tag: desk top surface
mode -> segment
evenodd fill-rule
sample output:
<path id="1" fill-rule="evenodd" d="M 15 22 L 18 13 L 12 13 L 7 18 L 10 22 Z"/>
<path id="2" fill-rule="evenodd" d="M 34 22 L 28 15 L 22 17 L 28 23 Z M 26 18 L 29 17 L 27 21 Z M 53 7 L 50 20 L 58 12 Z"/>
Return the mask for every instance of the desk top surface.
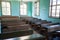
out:
<path id="1" fill-rule="evenodd" d="M 6 30 L 2 32 L 4 33 L 8 33 L 17 32 L 21 31 L 22 32 L 33 30 L 29 27 L 28 28 L 29 24 L 25 24 L 23 25 L 19 25 L 19 27 L 9 26 L 8 27 L 10 28 L 6 29 L 4 29 Z M 27 27 L 27 28 L 26 29 L 26 27 Z M 11 30 L 11 28 L 12 28 L 12 29 Z"/>
<path id="2" fill-rule="evenodd" d="M 53 25 L 43 26 L 44 27 L 50 29 L 48 28 L 52 28 L 59 27 L 60 29 L 60 25 L 58 23 L 57 25 Z"/>
<path id="3" fill-rule="evenodd" d="M 48 32 L 52 32 L 55 31 L 60 30 L 60 25 L 58 23 L 57 25 L 53 25 L 43 26 L 43 28 L 46 28 Z"/>

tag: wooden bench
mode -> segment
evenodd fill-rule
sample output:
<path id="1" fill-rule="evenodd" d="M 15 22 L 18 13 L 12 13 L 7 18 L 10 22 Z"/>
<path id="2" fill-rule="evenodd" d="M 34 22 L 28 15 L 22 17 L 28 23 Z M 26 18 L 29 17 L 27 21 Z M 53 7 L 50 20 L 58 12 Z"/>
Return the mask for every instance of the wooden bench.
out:
<path id="1" fill-rule="evenodd" d="M 31 25 L 27 24 L 21 20 L 20 19 L 18 16 L 1 16 L 0 18 L 1 18 L 2 30 L 2 35 L 1 33 L 0 35 L 1 35 L 0 38 L 0 39 L 3 38 L 3 39 L 7 38 L 18 37 L 26 35 L 29 35 L 33 33 L 33 31 L 28 29 L 31 27 L 29 26 Z M 22 27 L 22 25 L 23 25 L 23 26 Z M 6 37 L 5 38 L 5 36 L 6 36 Z"/>
<path id="2" fill-rule="evenodd" d="M 9 27 L 7 26 L 12 26 L 15 25 L 13 26 L 24 24 L 26 23 L 21 20 L 20 19 L 18 16 L 2 16 L 0 17 L 1 19 L 1 24 L 6 27 L 6 26 Z"/>

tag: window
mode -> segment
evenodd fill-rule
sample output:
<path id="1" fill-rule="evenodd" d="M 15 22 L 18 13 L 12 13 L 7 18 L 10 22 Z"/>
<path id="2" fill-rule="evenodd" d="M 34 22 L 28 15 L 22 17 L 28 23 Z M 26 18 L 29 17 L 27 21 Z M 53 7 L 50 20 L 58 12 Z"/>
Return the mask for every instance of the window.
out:
<path id="1" fill-rule="evenodd" d="M 59 18 L 60 16 L 60 0 L 50 0 L 50 5 L 49 9 L 50 7 L 49 12 L 49 16 L 52 17 Z"/>
<path id="2" fill-rule="evenodd" d="M 10 10 L 10 2 L 2 2 L 2 15 L 11 15 Z"/>
<path id="3" fill-rule="evenodd" d="M 40 15 L 39 10 L 39 2 L 34 2 L 34 14 L 35 16 L 39 16 Z"/>
<path id="4" fill-rule="evenodd" d="M 20 15 L 27 15 L 27 3 L 22 2 L 21 4 L 20 2 Z"/>

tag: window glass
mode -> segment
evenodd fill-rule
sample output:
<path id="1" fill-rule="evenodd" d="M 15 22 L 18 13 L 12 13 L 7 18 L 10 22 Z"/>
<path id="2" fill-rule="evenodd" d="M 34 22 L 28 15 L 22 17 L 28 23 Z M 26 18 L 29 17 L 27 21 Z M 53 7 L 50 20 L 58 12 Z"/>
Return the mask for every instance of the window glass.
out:
<path id="1" fill-rule="evenodd" d="M 10 2 L 4 2 L 0 3 L 2 4 L 2 15 L 11 15 L 10 10 Z"/>
<path id="2" fill-rule="evenodd" d="M 35 16 L 39 16 L 40 15 L 39 12 L 39 2 L 35 2 L 34 5 L 34 12 Z"/>
<path id="3" fill-rule="evenodd" d="M 52 16 L 55 16 L 55 10 L 52 10 Z"/>
<path id="4" fill-rule="evenodd" d="M 53 0 L 53 5 L 56 5 L 56 0 Z"/>
<path id="5" fill-rule="evenodd" d="M 49 15 L 50 17 L 54 17 L 59 18 L 60 16 L 60 0 L 50 0 L 50 4 L 49 11 Z M 52 4 L 53 2 L 53 6 Z"/>
<path id="6" fill-rule="evenodd" d="M 8 6 L 6 7 L 10 7 L 10 3 L 8 1 L 6 5 Z"/>
<path id="7" fill-rule="evenodd" d="M 7 14 L 10 15 L 10 8 L 7 8 Z"/>
<path id="8" fill-rule="evenodd" d="M 60 0 L 57 0 L 57 4 L 60 4 Z"/>
<path id="9" fill-rule="evenodd" d="M 6 3 L 4 2 L 2 2 L 2 7 L 6 7 Z"/>
<path id="10" fill-rule="evenodd" d="M 23 2 L 23 3 L 20 4 L 20 15 L 27 15 L 27 4 Z"/>
<path id="11" fill-rule="evenodd" d="M 6 13 L 6 8 L 2 8 L 2 14 L 5 15 L 6 15 L 7 11 Z"/>
<path id="12" fill-rule="evenodd" d="M 56 6 L 52 6 L 52 10 L 55 10 L 56 8 Z"/>

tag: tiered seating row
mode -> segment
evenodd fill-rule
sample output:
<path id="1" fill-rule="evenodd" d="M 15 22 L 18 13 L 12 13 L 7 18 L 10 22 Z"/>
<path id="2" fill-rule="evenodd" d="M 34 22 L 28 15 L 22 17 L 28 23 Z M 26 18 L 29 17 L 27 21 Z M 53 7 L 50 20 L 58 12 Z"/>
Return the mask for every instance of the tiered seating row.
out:
<path id="1" fill-rule="evenodd" d="M 28 24 L 32 25 L 32 28 L 39 33 L 45 35 L 47 40 L 48 40 L 48 37 L 52 36 L 53 32 L 59 30 L 60 30 L 60 23 L 53 23 L 50 21 L 40 19 L 31 17 L 26 17 L 25 19 L 25 17 L 21 17 L 21 20 L 23 18 L 23 20 L 27 22 Z M 51 34 L 51 35 L 50 36 L 50 34 Z"/>
<path id="2" fill-rule="evenodd" d="M 33 33 L 33 31 L 30 27 L 30 25 L 25 23 L 24 21 L 20 20 L 21 19 L 17 16 L 1 16 L 0 18 L 1 20 L 2 32 L 0 35 L 0 39 L 4 39 L 8 38 L 17 37 L 28 35 L 34 34 Z"/>

